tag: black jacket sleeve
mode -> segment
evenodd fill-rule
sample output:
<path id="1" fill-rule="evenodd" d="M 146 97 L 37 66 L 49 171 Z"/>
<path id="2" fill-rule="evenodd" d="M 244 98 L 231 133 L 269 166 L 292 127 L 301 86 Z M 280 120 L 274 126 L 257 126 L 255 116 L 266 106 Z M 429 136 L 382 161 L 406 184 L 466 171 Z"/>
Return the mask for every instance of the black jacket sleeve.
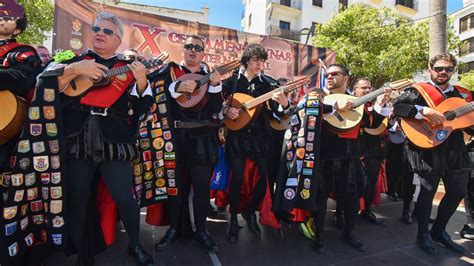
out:
<path id="1" fill-rule="evenodd" d="M 36 76 L 40 73 L 42 69 L 40 60 L 36 53 L 36 51 L 32 51 L 32 48 L 28 47 L 19 47 L 11 52 L 19 52 L 18 57 L 21 57 L 21 53 L 28 57 L 22 58 L 20 62 L 15 62 L 7 68 L 0 68 L 0 90 L 9 90 L 15 94 L 22 97 L 26 97 L 29 89 L 33 88 L 36 82 Z"/>

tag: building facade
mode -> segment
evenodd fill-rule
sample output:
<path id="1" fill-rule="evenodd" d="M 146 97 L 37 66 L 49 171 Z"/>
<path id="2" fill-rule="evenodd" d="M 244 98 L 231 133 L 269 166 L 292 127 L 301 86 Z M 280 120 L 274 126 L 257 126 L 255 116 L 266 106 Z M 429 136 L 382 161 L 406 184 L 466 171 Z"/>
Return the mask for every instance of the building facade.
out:
<path id="1" fill-rule="evenodd" d="M 429 16 L 429 0 L 241 0 L 244 6 L 244 10 L 242 16 L 241 25 L 244 31 L 259 34 L 263 34 L 304 42 L 306 37 L 300 35 L 300 30 L 304 28 L 310 28 L 313 23 L 323 24 L 329 20 L 334 15 L 338 13 L 339 3 L 346 6 L 351 4 L 360 3 L 375 7 L 389 7 L 395 10 L 401 14 L 411 19 L 417 19 Z"/>
<path id="2" fill-rule="evenodd" d="M 458 54 L 460 61 L 464 63 L 464 66 L 460 70 L 460 72 L 467 72 L 474 69 L 474 0 L 463 0 L 463 8 L 451 14 L 450 17 L 453 21 L 453 23 L 456 35 L 458 35 L 463 44 Z"/>

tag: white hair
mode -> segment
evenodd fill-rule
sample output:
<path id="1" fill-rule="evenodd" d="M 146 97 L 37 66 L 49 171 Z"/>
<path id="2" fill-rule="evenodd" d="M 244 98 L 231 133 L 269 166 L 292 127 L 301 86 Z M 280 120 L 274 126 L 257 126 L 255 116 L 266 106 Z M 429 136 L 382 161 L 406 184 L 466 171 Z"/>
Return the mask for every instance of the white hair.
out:
<path id="1" fill-rule="evenodd" d="M 96 17 L 94 23 L 94 25 L 101 21 L 109 21 L 117 26 L 118 31 L 117 33 L 121 39 L 122 39 L 124 32 L 123 28 L 123 24 L 120 20 L 117 15 L 111 13 L 105 12 L 100 12 Z"/>

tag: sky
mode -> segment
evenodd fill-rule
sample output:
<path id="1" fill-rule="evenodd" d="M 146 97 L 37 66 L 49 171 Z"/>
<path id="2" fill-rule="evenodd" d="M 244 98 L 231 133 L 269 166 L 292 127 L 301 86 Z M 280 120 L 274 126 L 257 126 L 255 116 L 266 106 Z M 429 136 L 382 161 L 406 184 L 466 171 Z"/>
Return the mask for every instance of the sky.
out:
<path id="1" fill-rule="evenodd" d="M 200 11 L 201 7 L 209 7 L 209 24 L 217 26 L 241 30 L 240 22 L 242 17 L 243 7 L 242 0 L 126 0 L 126 2 L 131 2 L 148 5 L 153 5 L 172 8 L 196 11 Z M 462 8 L 462 0 L 447 0 L 447 10 L 449 14 Z"/>

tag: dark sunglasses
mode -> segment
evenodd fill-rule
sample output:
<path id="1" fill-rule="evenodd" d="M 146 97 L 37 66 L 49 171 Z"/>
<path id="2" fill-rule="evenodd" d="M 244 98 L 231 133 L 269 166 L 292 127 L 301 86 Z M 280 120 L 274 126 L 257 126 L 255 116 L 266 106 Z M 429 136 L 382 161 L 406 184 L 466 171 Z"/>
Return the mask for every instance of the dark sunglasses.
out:
<path id="1" fill-rule="evenodd" d="M 433 68 L 435 72 L 439 73 L 443 71 L 443 70 L 447 72 L 448 73 L 452 73 L 454 71 L 455 67 L 435 67 Z"/>
<path id="2" fill-rule="evenodd" d="M 92 26 L 92 28 L 91 28 L 94 33 L 97 33 L 102 30 L 104 34 L 109 35 L 109 36 L 116 35 L 116 34 L 113 30 L 106 28 L 102 28 L 98 26 Z"/>
<path id="3" fill-rule="evenodd" d="M 186 44 L 185 43 L 184 48 L 189 51 L 194 50 L 196 52 L 203 52 L 204 50 L 204 48 L 203 47 L 199 45 L 190 44 Z"/>
<path id="4" fill-rule="evenodd" d="M 330 77 L 328 76 L 330 75 L 334 77 L 337 76 L 341 74 L 341 72 L 336 71 L 334 72 L 325 73 L 324 77 L 326 78 Z"/>

